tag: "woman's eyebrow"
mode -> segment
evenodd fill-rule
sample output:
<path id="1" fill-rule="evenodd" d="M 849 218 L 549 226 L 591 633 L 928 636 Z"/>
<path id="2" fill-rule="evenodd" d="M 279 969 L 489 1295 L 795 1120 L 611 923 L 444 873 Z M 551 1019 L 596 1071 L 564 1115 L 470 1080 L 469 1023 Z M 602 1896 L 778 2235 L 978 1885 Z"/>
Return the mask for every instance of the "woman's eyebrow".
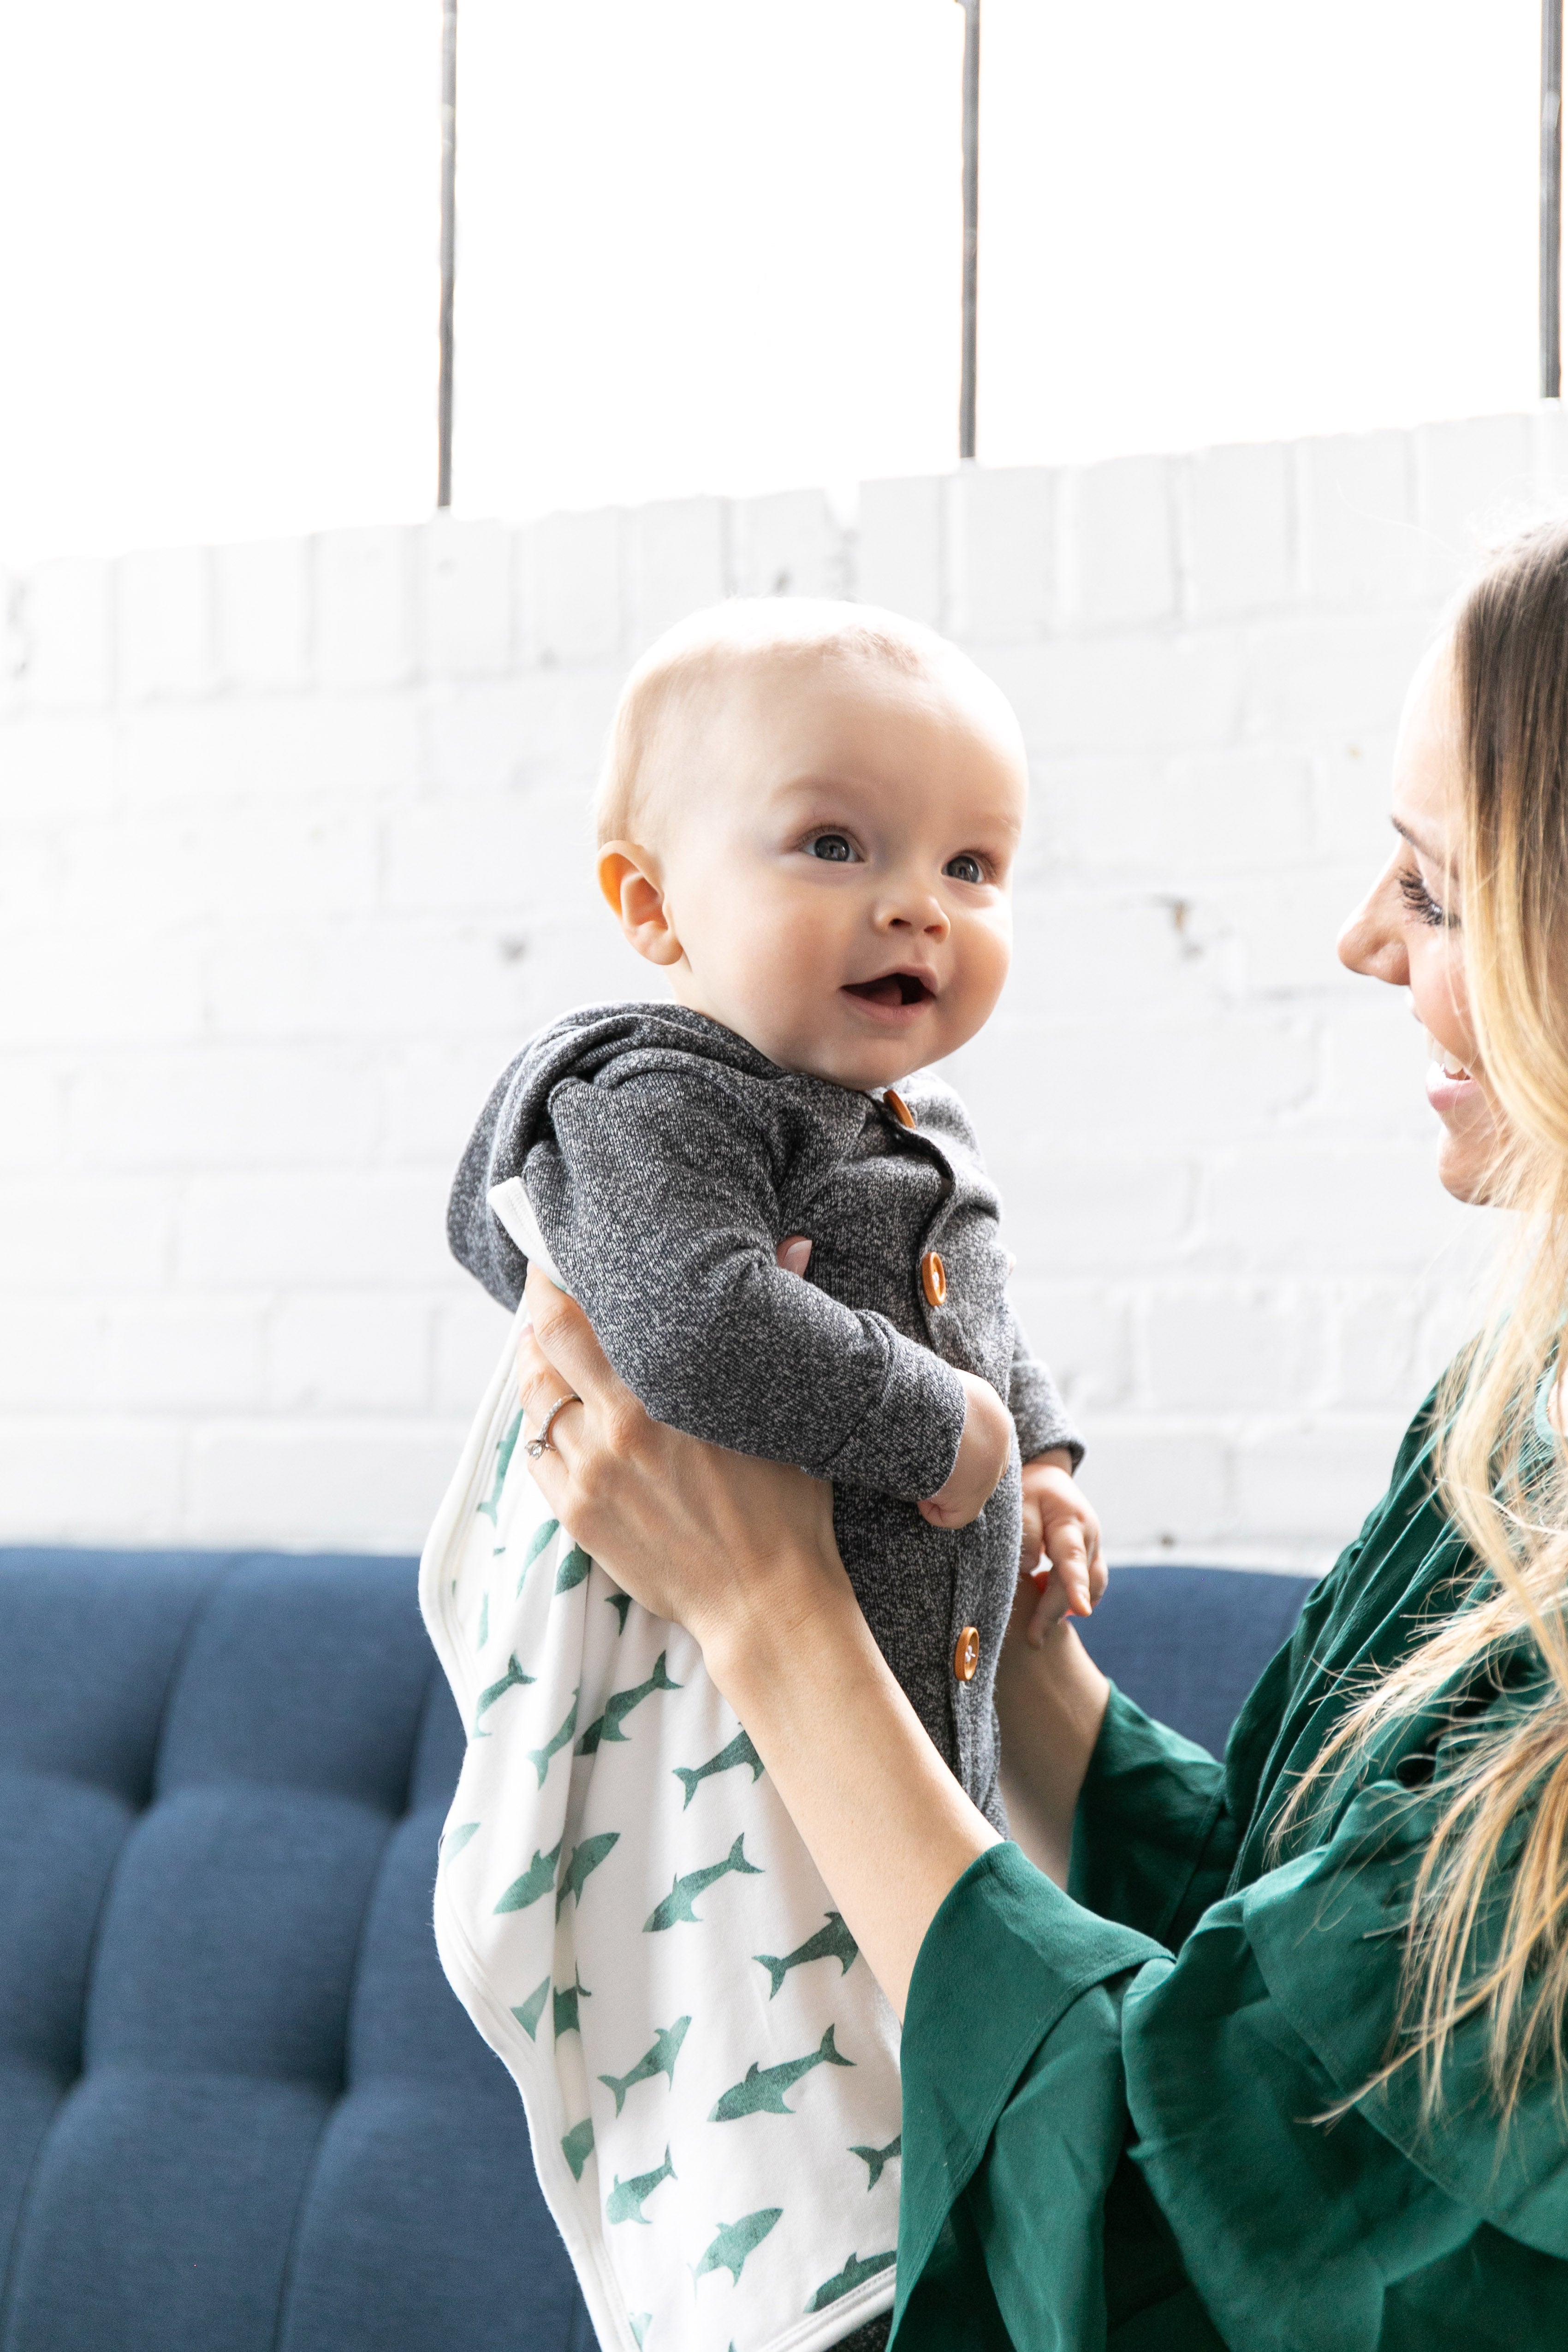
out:
<path id="1" fill-rule="evenodd" d="M 1436 853 L 1415 831 L 1397 817 L 1392 817 L 1391 822 L 1395 832 L 1421 855 L 1436 865 L 1443 862 Z"/>

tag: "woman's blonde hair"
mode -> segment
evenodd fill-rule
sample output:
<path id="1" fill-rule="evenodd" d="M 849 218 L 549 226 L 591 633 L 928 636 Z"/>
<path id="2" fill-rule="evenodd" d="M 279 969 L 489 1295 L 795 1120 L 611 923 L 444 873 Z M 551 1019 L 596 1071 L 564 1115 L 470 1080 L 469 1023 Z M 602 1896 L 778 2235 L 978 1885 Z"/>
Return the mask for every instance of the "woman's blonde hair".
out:
<path id="1" fill-rule="evenodd" d="M 1398 2036 L 1380 2080 L 1415 2058 L 1422 2065 L 1427 2114 L 1440 2105 L 1442 2067 L 1458 2028 L 1478 2015 L 1489 2020 L 1490 2084 L 1505 2118 L 1542 2059 L 1563 2084 L 1568 1962 L 1568 1481 L 1561 1443 L 1542 1465 L 1535 1402 L 1568 1319 L 1568 520 L 1536 525 L 1502 546 L 1461 599 L 1451 620 L 1449 673 L 1464 792 L 1456 883 L 1477 1057 L 1503 1115 L 1487 1197 L 1519 1213 L 1517 1238 L 1487 1328 L 1449 1370 L 1439 1392 L 1435 1469 L 1443 1500 L 1480 1567 L 1470 1606 L 1456 1610 L 1356 1706 L 1295 1794 L 1291 1814 L 1323 1772 L 1332 1780 L 1393 1721 L 1487 1678 L 1506 1646 L 1528 1639 L 1541 1674 L 1528 1706 L 1456 1740 L 1458 1759 L 1436 1787 L 1437 1823 L 1418 1874 L 1407 1937 Z M 1495 1908 L 1500 1885 L 1509 1895 L 1500 1934 Z"/>

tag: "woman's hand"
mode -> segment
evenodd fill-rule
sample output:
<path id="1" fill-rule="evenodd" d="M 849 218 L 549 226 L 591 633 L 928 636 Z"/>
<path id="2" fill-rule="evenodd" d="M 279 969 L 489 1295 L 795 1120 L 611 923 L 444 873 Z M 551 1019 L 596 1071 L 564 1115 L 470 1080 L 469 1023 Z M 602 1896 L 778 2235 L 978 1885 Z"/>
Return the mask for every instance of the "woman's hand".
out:
<path id="1" fill-rule="evenodd" d="M 833 1534 L 831 1488 L 799 1469 L 714 1447 L 652 1420 L 613 1371 L 580 1307 L 535 1269 L 526 1291 L 531 1326 L 521 1338 L 517 1362 L 525 1434 L 536 1431 L 559 1398 L 574 1392 L 578 1400 L 554 1415 L 547 1451 L 531 1464 L 531 1473 L 559 1519 L 620 1586 L 653 1613 L 684 1625 L 697 1639 L 722 1688 L 723 1658 L 762 1613 L 786 1630 L 829 1599 L 854 1605 Z"/>
<path id="2" fill-rule="evenodd" d="M 578 1398 L 552 1418 L 549 1448 L 529 1465 L 557 1517 L 626 1591 L 655 1613 L 684 1624 L 700 1643 L 709 1672 L 738 1716 L 885 1995 L 901 2016 L 920 1945 L 942 1900 L 972 1862 L 999 1840 L 946 1769 L 879 1652 L 856 1601 L 833 1538 L 830 1490 L 798 1471 L 713 1447 L 651 1421 L 614 1374 L 579 1307 L 534 1270 L 526 1295 L 532 1326 L 519 1344 L 519 1377 L 527 1430 L 533 1433 L 563 1394 Z"/>
<path id="3" fill-rule="evenodd" d="M 1084 1778 L 1102 1725 L 1111 1686 L 1086 1652 L 1070 1620 L 1063 1614 L 1039 1630 L 1035 1622 L 1041 1601 L 1032 1576 L 1020 1572 L 1012 1615 L 998 1663 L 995 1695 L 1002 1744 L 1001 1783 L 1014 1840 L 1037 1866 L 1065 1887 L 1077 1809 Z"/>

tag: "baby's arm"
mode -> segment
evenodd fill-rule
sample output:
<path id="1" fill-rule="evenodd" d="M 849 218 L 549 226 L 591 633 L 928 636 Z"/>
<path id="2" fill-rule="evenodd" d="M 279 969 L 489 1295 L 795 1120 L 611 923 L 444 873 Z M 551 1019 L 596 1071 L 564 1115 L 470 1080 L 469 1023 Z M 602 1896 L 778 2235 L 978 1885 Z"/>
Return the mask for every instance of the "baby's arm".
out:
<path id="1" fill-rule="evenodd" d="M 1023 1455 L 1021 1571 L 1033 1579 L 1040 1594 L 1028 1630 L 1030 1642 L 1038 1642 L 1046 1626 L 1067 1614 L 1088 1615 L 1105 1585 L 1098 1517 L 1073 1478 L 1084 1451 L 1048 1370 L 1033 1356 L 1020 1328 L 1016 1330 L 1009 1396 Z"/>
<path id="2" fill-rule="evenodd" d="M 771 1143 L 730 1088 L 699 1072 L 645 1068 L 617 1084 L 567 1082 L 554 1089 L 550 1107 L 554 1140 L 531 1151 L 523 1174 L 531 1206 L 563 1279 L 585 1310 L 613 1366 L 654 1417 L 732 1449 L 798 1464 L 816 1475 L 920 1501 L 943 1491 L 956 1468 L 971 1403 L 971 1381 L 875 1312 L 851 1310 L 775 1264 L 781 1219 Z"/>

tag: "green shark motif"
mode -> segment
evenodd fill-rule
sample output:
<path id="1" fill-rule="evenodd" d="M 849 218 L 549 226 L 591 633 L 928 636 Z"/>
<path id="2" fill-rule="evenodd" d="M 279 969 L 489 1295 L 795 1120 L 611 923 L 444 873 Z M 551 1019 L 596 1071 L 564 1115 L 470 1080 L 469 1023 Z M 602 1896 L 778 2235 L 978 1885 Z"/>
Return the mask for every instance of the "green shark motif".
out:
<path id="1" fill-rule="evenodd" d="M 787 2116 L 796 2113 L 786 2105 L 784 2094 L 807 2074 L 823 2064 L 849 2068 L 855 2063 L 838 2053 L 834 2041 L 834 2027 L 830 2022 L 817 2049 L 803 2057 L 763 2070 L 753 2061 L 742 2081 L 722 2095 L 710 2114 L 709 2121 L 728 2122 L 760 2113 Z"/>
<path id="2" fill-rule="evenodd" d="M 476 1649 L 482 1651 L 488 1643 L 489 1635 L 489 1594 L 487 1591 L 482 1599 L 480 1617 L 476 1643 Z"/>
<path id="3" fill-rule="evenodd" d="M 790 1969 L 822 1958 L 837 1958 L 841 1964 L 841 1975 L 846 1974 L 858 1955 L 858 1948 L 837 1910 L 826 1915 L 826 1925 L 805 1942 L 784 1958 L 761 1955 L 752 1956 L 771 1975 L 771 1999 L 776 1997 Z"/>
<path id="4" fill-rule="evenodd" d="M 558 1729 L 542 1748 L 527 1751 L 529 1759 L 535 1767 L 540 1790 L 543 1787 L 551 1763 L 555 1755 L 570 1746 L 576 1730 L 579 1691 L 574 1690 L 572 1703 L 567 1714 Z"/>
<path id="5" fill-rule="evenodd" d="M 603 2074 L 599 2078 L 615 2095 L 618 2117 L 629 2089 L 645 2081 L 650 2081 L 661 2074 L 666 2075 L 672 2090 L 675 2064 L 691 2021 L 689 2016 L 679 2017 L 670 2028 L 658 2031 L 653 2043 L 633 2068 L 621 2078 Z"/>
<path id="6" fill-rule="evenodd" d="M 459 1824 L 444 1837 L 442 1843 L 442 1860 L 448 1864 L 460 1854 L 481 1826 L 479 1820 Z"/>
<path id="7" fill-rule="evenodd" d="M 514 1412 L 503 1434 L 497 1453 L 492 1487 L 488 1497 L 477 1507 L 479 1515 L 489 1517 L 493 1525 L 497 1524 L 500 1501 L 511 1459 L 521 1430 L 523 1415 L 520 1406 Z"/>
<path id="8" fill-rule="evenodd" d="M 651 2313 L 628 2314 L 628 2323 L 639 2350 L 644 2346 L 652 2317 Z"/>
<path id="9" fill-rule="evenodd" d="M 630 1605 L 630 1596 L 623 1592 L 615 1592 L 606 1596 L 606 1603 L 618 1612 L 618 1633 L 624 1633 Z"/>
<path id="10" fill-rule="evenodd" d="M 563 2139 L 561 2145 L 575 2180 L 580 2182 L 585 2163 L 595 2146 L 593 2125 L 590 2116 L 575 2126 Z"/>
<path id="11" fill-rule="evenodd" d="M 551 1987 L 551 1978 L 547 1975 L 521 2005 L 512 2005 L 510 2012 L 531 2041 L 535 2040 L 538 2026 Z"/>
<path id="12" fill-rule="evenodd" d="M 569 1895 L 580 1901 L 584 1884 L 591 1873 L 602 1864 L 618 1842 L 619 1832 L 605 1832 L 584 1840 L 574 1849 L 557 1895 L 556 1916 L 558 1919 Z"/>
<path id="13" fill-rule="evenodd" d="M 862 2259 L 851 2253 L 841 2270 L 819 2287 L 805 2307 L 808 2313 L 824 2310 L 860 2285 L 892 2266 L 896 2261 L 896 2250 L 889 2251 Z"/>
<path id="14" fill-rule="evenodd" d="M 563 1841 L 546 1854 L 536 1850 L 528 1869 L 508 1887 L 495 1906 L 495 1914 L 499 1915 L 526 1908 L 552 1889 L 555 1881 L 555 1873 Z"/>
<path id="15" fill-rule="evenodd" d="M 689 1805 L 699 1785 L 706 1779 L 742 1767 L 752 1768 L 753 1783 L 763 1775 L 764 1767 L 746 1732 L 742 1729 L 729 1744 L 701 1766 L 694 1768 L 673 1768 L 675 1776 L 680 1780 L 685 1790 L 683 1811 Z"/>
<path id="16" fill-rule="evenodd" d="M 574 1752 L 579 1756 L 595 1754 L 602 1742 L 625 1742 L 626 1737 L 622 1727 L 627 1715 L 655 1693 L 679 1691 L 682 1686 L 668 1678 L 666 1663 L 667 1653 L 661 1651 L 649 1675 L 640 1684 L 612 1695 L 600 1717 L 584 1733 Z"/>
<path id="17" fill-rule="evenodd" d="M 592 1559 L 580 1547 L 574 1545 L 560 1563 L 554 1591 L 557 1596 L 574 1589 L 586 1579 L 592 1567 Z"/>
<path id="18" fill-rule="evenodd" d="M 605 2219 L 612 2225 L 629 2221 L 648 2227 L 647 2218 L 641 2209 L 644 2202 L 666 2179 L 676 2178 L 668 2144 L 664 2159 L 658 2168 L 624 2182 L 616 2175 L 612 2191 L 605 2203 Z"/>
<path id="19" fill-rule="evenodd" d="M 867 2163 L 868 2169 L 868 2192 L 875 2189 L 888 2163 L 901 2158 L 901 2134 L 879 2149 L 865 2146 L 853 2146 L 848 2152 L 859 2158 Z"/>
<path id="20" fill-rule="evenodd" d="M 503 1675 L 481 1691 L 477 1703 L 475 1716 L 475 1728 L 477 1732 L 487 1711 L 511 1689 L 531 1685 L 535 1678 L 522 1670 L 514 1651 L 509 1657 L 507 1669 Z"/>
<path id="21" fill-rule="evenodd" d="M 728 2269 L 735 2284 L 739 2283 L 745 2261 L 770 2233 L 782 2216 L 783 2208 L 760 2209 L 731 2224 L 722 2224 L 693 2272 L 694 2283 L 710 2272 Z"/>
<path id="22" fill-rule="evenodd" d="M 554 1991 L 552 2017 L 554 2037 L 558 2042 L 566 2032 L 581 2032 L 578 2009 L 579 1999 L 593 1997 L 587 1989 L 582 1987 L 574 1967 L 574 1980 L 572 1986 Z"/>
<path id="23" fill-rule="evenodd" d="M 559 1521 L 551 1518 L 536 1528 L 529 1541 L 518 1580 L 517 1595 L 521 1593 L 530 1568 L 559 1530 Z"/>
<path id="24" fill-rule="evenodd" d="M 730 1874 L 763 1874 L 759 1866 L 752 1865 L 743 1855 L 743 1832 L 738 1836 L 724 1860 L 675 1878 L 670 1894 L 662 1900 L 646 1921 L 644 1932 L 659 1932 L 682 1923 L 701 1924 L 693 1907 L 695 1899 L 718 1880 Z"/>

